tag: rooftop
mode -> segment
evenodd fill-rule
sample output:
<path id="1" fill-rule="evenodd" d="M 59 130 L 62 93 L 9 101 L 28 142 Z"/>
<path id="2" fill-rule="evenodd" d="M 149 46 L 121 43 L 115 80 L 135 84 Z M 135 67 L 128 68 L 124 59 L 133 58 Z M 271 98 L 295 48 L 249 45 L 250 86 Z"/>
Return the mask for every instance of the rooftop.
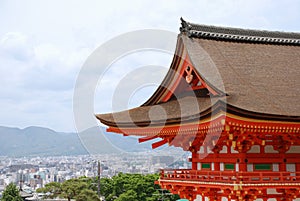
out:
<path id="1" fill-rule="evenodd" d="M 199 119 L 201 115 L 213 113 L 217 106 L 228 112 L 232 112 L 238 115 L 260 119 L 300 122 L 300 33 L 294 33 L 228 28 L 194 24 L 181 19 L 180 33 L 178 37 L 176 50 L 170 69 L 161 85 L 147 102 L 141 106 L 130 110 L 111 114 L 101 114 L 96 117 L 105 124 L 116 127 L 121 126 L 147 125 L 151 122 L 156 124 L 163 123 L 173 124 L 190 119 Z M 174 80 L 182 78 L 177 78 L 173 71 L 180 72 L 187 65 L 191 66 L 199 77 L 211 88 L 218 92 L 222 96 L 200 96 L 196 95 L 196 101 L 191 106 L 189 95 L 184 93 L 176 99 L 164 100 L 169 90 L 178 86 Z"/>
<path id="2" fill-rule="evenodd" d="M 300 33 L 287 32 L 273 31 L 261 30 L 241 29 L 239 28 L 221 27 L 204 25 L 191 23 L 186 21 L 181 17 L 181 22 L 180 33 L 187 33 L 189 37 L 193 37 L 211 39 L 217 40 L 234 41 L 250 42 L 261 43 L 272 43 L 283 44 L 300 45 Z"/>

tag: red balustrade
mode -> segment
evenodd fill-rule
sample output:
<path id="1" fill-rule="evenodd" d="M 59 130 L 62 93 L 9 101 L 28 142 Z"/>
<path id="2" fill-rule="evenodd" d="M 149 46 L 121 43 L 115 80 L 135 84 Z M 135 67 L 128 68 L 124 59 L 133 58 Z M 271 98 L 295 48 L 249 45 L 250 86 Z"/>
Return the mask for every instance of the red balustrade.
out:
<path id="1" fill-rule="evenodd" d="M 161 171 L 161 175 L 160 179 L 163 180 L 191 181 L 196 182 L 194 181 L 201 182 L 214 182 L 230 184 L 231 183 L 233 184 L 242 182 L 244 184 L 254 184 L 269 183 L 267 184 L 276 183 L 300 183 L 300 175 L 292 172 L 268 172 L 264 171 L 254 172 L 247 172 L 225 171 L 203 171 L 187 169 L 169 170 L 166 169 Z"/>

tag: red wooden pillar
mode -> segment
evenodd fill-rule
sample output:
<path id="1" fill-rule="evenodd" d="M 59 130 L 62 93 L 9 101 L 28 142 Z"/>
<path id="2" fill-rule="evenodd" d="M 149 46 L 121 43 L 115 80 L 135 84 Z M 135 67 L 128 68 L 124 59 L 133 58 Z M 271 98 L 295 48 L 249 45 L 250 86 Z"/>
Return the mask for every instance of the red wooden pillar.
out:
<path id="1" fill-rule="evenodd" d="M 248 171 L 247 170 L 247 163 L 243 162 L 239 163 L 239 171 L 244 172 Z"/>
<path id="2" fill-rule="evenodd" d="M 195 160 L 198 156 L 197 152 L 192 152 L 192 170 L 197 170 L 197 162 L 195 162 Z"/>
<path id="3" fill-rule="evenodd" d="M 284 154 L 280 154 L 281 163 L 279 163 L 279 171 L 281 171 L 285 172 L 286 170 L 286 160 L 284 158 Z"/>
<path id="4" fill-rule="evenodd" d="M 242 153 L 244 154 L 240 153 L 239 156 L 240 154 L 239 161 L 239 171 L 244 172 L 248 171 L 247 170 L 247 166 L 248 160 L 246 157 L 246 154 Z"/>
<path id="5" fill-rule="evenodd" d="M 192 162 L 192 170 L 197 170 L 197 163 L 196 162 Z"/>
<path id="6" fill-rule="evenodd" d="M 300 163 L 296 163 L 296 172 L 297 176 L 300 176 Z"/>
<path id="7" fill-rule="evenodd" d="M 282 163 L 279 164 L 279 171 L 285 172 L 286 170 L 286 164 L 282 162 Z"/>
<path id="8" fill-rule="evenodd" d="M 214 170 L 216 171 L 220 171 L 220 163 L 218 162 L 214 162 Z"/>

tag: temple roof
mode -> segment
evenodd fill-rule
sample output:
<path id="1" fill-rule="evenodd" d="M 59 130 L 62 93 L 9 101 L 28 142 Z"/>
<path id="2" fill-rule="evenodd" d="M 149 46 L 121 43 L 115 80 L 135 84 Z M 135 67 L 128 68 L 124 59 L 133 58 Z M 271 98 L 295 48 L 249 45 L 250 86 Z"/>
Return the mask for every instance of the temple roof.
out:
<path id="1" fill-rule="evenodd" d="M 300 33 L 285 32 L 275 31 L 257 30 L 245 29 L 225 27 L 220 27 L 203 25 L 187 22 L 181 18 L 181 22 L 182 26 L 180 28 L 181 33 L 187 33 L 188 37 L 203 38 L 216 40 L 239 41 L 243 42 L 268 43 L 287 44 L 300 45 Z"/>
<path id="2" fill-rule="evenodd" d="M 132 122 L 136 122 L 138 126 L 147 126 L 151 123 L 152 127 L 153 126 L 176 123 L 186 121 L 186 122 L 200 119 L 204 114 L 200 114 L 199 111 L 204 111 L 209 109 L 211 105 L 215 104 L 218 99 L 198 98 L 186 96 L 178 100 L 172 100 L 165 103 L 158 104 L 149 106 L 144 106 L 135 108 L 125 111 L 100 115 L 97 115 L 97 117 L 101 118 L 102 122 L 109 125 L 118 127 L 120 126 L 124 127 L 131 126 L 131 122 L 127 122 L 129 118 Z"/>
<path id="3" fill-rule="evenodd" d="M 300 46 L 290 46 L 242 43 L 228 42 L 202 39 L 198 38 L 192 40 L 183 35 L 181 35 L 194 66 L 203 77 L 216 88 L 224 91 L 227 95 L 227 104 L 251 111 L 268 114 L 274 114 L 290 116 L 300 116 L 300 106 L 299 102 L 300 98 Z M 200 54 L 205 50 L 210 57 L 210 60 L 203 59 Z M 208 62 L 213 61 L 213 64 Z"/>
<path id="4" fill-rule="evenodd" d="M 110 126 L 128 126 L 136 124 L 141 126 L 149 124 L 150 118 L 153 124 L 166 123 L 173 124 L 190 119 L 199 119 L 201 115 L 206 115 L 221 107 L 228 112 L 233 112 L 239 115 L 268 120 L 273 119 L 284 121 L 300 122 L 300 33 L 276 32 L 252 30 L 199 25 L 187 22 L 182 20 L 181 32 L 178 36 L 177 46 L 172 64 L 169 71 L 161 85 L 152 96 L 152 97 L 141 106 L 130 110 L 111 114 L 101 114 L 95 116 L 102 122 Z M 190 64 L 209 87 L 218 93 L 219 95 L 193 98 L 186 96 L 182 96 L 176 99 L 170 99 L 166 101 L 162 99 L 174 83 L 174 71 L 178 72 L 183 59 L 189 59 Z M 189 104 L 191 100 L 194 104 Z M 164 109 L 159 111 L 157 108 Z"/>

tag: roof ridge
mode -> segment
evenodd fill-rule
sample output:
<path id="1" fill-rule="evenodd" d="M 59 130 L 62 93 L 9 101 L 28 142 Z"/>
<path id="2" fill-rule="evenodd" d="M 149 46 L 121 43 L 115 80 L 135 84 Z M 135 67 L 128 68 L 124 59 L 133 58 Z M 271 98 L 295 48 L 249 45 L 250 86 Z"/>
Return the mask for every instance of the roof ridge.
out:
<path id="1" fill-rule="evenodd" d="M 186 21 L 182 18 L 180 18 L 181 22 L 180 33 L 187 33 L 188 37 L 202 38 L 231 41 L 255 42 L 256 43 L 270 43 L 285 44 L 300 45 L 300 33 L 291 32 L 271 31 L 264 30 L 244 29 L 240 28 L 222 27 L 207 25 L 198 24 L 192 23 Z"/>

